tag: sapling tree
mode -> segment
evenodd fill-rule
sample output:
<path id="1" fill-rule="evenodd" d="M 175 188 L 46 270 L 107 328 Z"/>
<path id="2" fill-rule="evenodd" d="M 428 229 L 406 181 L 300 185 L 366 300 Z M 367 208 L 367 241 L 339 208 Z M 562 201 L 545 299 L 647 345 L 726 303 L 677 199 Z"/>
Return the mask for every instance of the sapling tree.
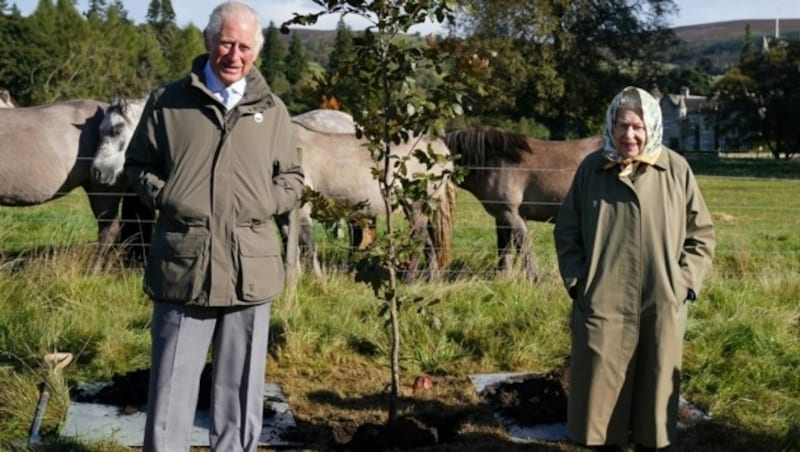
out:
<path id="1" fill-rule="evenodd" d="M 427 216 L 432 215 L 437 202 L 431 195 L 438 185 L 450 183 L 455 175 L 449 170 L 427 172 L 426 176 L 411 174 L 406 164 L 412 157 L 424 163 L 428 168 L 447 167 L 449 156 L 436 153 L 430 145 L 414 149 L 411 156 L 391 154 L 391 146 L 426 135 L 441 136 L 449 120 L 464 113 L 466 93 L 480 93 L 480 88 L 475 86 L 476 73 L 486 68 L 485 60 L 464 50 L 457 40 L 440 38 L 432 35 L 425 38 L 407 33 L 412 26 L 432 19 L 441 23 L 453 23 L 456 2 L 452 0 L 388 0 L 376 1 L 354 0 L 313 0 L 322 10 L 312 14 L 298 15 L 281 25 L 285 33 L 290 25 L 314 25 L 319 17 L 329 14 L 355 15 L 367 20 L 371 25 L 354 37 L 355 63 L 340 69 L 341 75 L 360 88 L 347 107 L 354 117 L 357 137 L 362 138 L 376 163 L 373 176 L 381 191 L 385 210 L 385 232 L 374 245 L 359 255 L 356 265 L 356 279 L 370 285 L 381 304 L 380 312 L 391 329 L 391 393 L 388 416 L 389 424 L 397 418 L 400 382 L 400 308 L 407 297 L 401 293 L 399 275 L 412 255 L 420 251 L 422 238 L 415 227 L 402 228 L 393 221 L 392 212 L 401 209 L 407 213 L 418 210 Z M 435 83 L 426 85 L 425 90 L 417 85 L 416 76 L 422 71 L 434 74 Z M 420 311 L 432 301 L 415 298 L 407 301 L 416 302 Z"/>

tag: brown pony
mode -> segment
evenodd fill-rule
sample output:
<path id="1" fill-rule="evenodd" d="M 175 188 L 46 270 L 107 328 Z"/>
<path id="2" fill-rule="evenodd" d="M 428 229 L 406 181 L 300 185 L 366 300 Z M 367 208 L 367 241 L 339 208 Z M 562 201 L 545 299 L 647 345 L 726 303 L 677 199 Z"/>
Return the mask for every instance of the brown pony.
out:
<path id="1" fill-rule="evenodd" d="M 452 154 L 457 156 L 456 165 L 467 169 L 468 173 L 459 185 L 477 197 L 486 211 L 495 218 L 500 272 L 509 271 L 513 265 L 513 250 L 523 256 L 526 275 L 531 282 L 538 280 L 538 272 L 531 248 L 525 221 L 553 222 L 566 195 L 577 167 L 586 155 L 602 147 L 602 138 L 598 136 L 575 140 L 559 141 L 550 141 L 533 138 L 525 135 L 487 128 L 455 130 L 447 134 L 445 141 Z"/>

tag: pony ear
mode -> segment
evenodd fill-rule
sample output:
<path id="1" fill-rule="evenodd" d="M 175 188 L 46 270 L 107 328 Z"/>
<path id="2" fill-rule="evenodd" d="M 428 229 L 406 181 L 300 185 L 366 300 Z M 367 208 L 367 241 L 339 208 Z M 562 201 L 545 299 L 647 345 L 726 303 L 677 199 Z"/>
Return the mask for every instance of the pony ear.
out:
<path id="1" fill-rule="evenodd" d="M 118 93 L 114 96 L 113 100 L 110 105 L 118 106 L 124 112 L 127 108 L 128 103 L 126 98 L 120 94 Z"/>

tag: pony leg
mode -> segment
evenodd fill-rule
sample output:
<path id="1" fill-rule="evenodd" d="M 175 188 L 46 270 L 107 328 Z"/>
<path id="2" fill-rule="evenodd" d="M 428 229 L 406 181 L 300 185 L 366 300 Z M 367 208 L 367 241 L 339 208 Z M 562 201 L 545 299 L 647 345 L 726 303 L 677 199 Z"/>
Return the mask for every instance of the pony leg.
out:
<path id="1" fill-rule="evenodd" d="M 416 251 L 410 259 L 406 276 L 406 280 L 411 281 L 416 279 L 420 265 L 421 255 L 424 253 L 428 280 L 432 281 L 440 279 L 440 269 L 438 263 L 437 252 L 433 237 L 433 227 L 427 215 L 417 214 L 413 220 L 411 233 L 412 237 L 415 241 L 421 241 L 423 245 L 422 253 Z"/>
<path id="2" fill-rule="evenodd" d="M 517 255 L 522 257 L 526 276 L 531 283 L 538 282 L 538 271 L 532 251 L 527 226 L 524 220 L 518 215 L 511 220 L 511 240 L 513 245 L 517 251 Z"/>
<path id="3" fill-rule="evenodd" d="M 322 273 L 317 253 L 313 232 L 313 227 L 308 206 L 303 205 L 294 217 L 297 218 L 298 225 L 294 226 L 291 221 L 292 216 L 288 213 L 277 215 L 275 220 L 280 232 L 283 245 L 288 256 L 288 241 L 290 228 L 297 227 L 299 232 L 298 253 L 305 266 L 310 269 L 315 276 L 319 277 Z"/>
<path id="4" fill-rule="evenodd" d="M 95 191 L 91 188 L 87 188 L 90 206 L 97 221 L 98 227 L 98 246 L 89 266 L 89 273 L 97 273 L 105 266 L 105 259 L 110 250 L 116 242 L 120 232 L 119 206 L 121 201 L 121 194 L 117 192 L 104 193 Z"/>
<path id="5" fill-rule="evenodd" d="M 419 226 L 422 234 L 424 234 L 424 251 L 427 268 L 427 276 L 430 281 L 435 281 L 441 279 L 441 269 L 439 266 L 439 260 L 437 247 L 434 238 L 435 233 L 433 224 L 427 216 L 422 216 L 421 220 L 422 224 Z"/>
<path id="6" fill-rule="evenodd" d="M 125 254 L 126 265 L 133 267 L 144 267 L 152 237 L 155 213 L 140 200 L 137 194 L 131 191 L 123 193 L 121 212 L 121 227 L 119 240 L 123 247 Z"/>
<path id="7" fill-rule="evenodd" d="M 275 216 L 275 221 L 281 236 L 282 244 L 285 250 L 287 245 L 287 241 L 289 233 L 290 221 L 289 213 L 285 213 Z"/>
<path id="8" fill-rule="evenodd" d="M 498 267 L 498 272 L 501 274 L 506 274 L 510 272 L 513 267 L 511 232 L 511 224 L 504 218 L 495 218 L 497 239 Z"/>
<path id="9" fill-rule="evenodd" d="M 300 225 L 299 245 L 302 258 L 306 265 L 316 277 L 322 276 L 322 272 L 314 237 L 312 220 L 307 208 L 304 206 L 300 211 L 300 216 L 299 221 Z"/>

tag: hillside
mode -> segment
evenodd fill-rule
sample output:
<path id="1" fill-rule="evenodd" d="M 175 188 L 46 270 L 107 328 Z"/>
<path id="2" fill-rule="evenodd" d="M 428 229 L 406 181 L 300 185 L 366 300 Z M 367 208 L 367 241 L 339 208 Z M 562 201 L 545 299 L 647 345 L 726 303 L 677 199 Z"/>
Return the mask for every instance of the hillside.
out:
<path id="1" fill-rule="evenodd" d="M 722 74 L 730 67 L 738 64 L 746 34 L 746 28 L 749 23 L 751 39 L 756 49 L 760 49 L 764 38 L 772 39 L 775 35 L 775 20 L 765 19 L 753 19 L 709 23 L 673 28 L 674 33 L 682 43 L 666 52 L 666 61 L 672 64 L 685 67 L 700 63 L 716 76 Z M 780 19 L 779 24 L 780 36 L 784 38 L 796 39 L 800 38 L 800 19 Z"/>
<path id="2" fill-rule="evenodd" d="M 294 34 L 298 35 L 303 43 L 309 61 L 315 62 L 326 66 L 330 54 L 333 49 L 337 33 L 336 29 L 330 30 L 324 30 L 300 28 L 291 28 L 289 34 L 281 34 L 286 45 L 288 46 Z"/>
<path id="3" fill-rule="evenodd" d="M 755 19 L 753 20 L 740 20 L 710 23 L 679 27 L 674 28 L 673 30 L 678 38 L 687 42 L 704 42 L 708 43 L 736 39 L 744 39 L 746 26 L 749 24 L 751 28 L 751 36 L 760 38 L 764 36 L 774 37 L 775 29 L 775 20 L 767 19 Z M 800 19 L 781 19 L 779 22 L 780 34 L 796 32 L 800 31 Z"/>
<path id="4" fill-rule="evenodd" d="M 707 61 L 713 73 L 720 74 L 732 65 L 737 64 L 745 35 L 746 26 L 750 24 L 752 41 L 760 48 L 764 37 L 772 38 L 775 33 L 775 20 L 767 19 L 752 19 L 708 23 L 672 28 L 681 44 L 667 51 L 667 61 L 678 66 L 692 66 L 701 61 Z M 283 35 L 287 45 L 293 33 L 298 34 L 305 46 L 309 60 L 325 65 L 336 37 L 336 30 L 323 30 L 299 28 L 292 28 L 290 34 Z M 800 19 L 792 18 L 779 20 L 780 36 L 800 40 Z"/>

